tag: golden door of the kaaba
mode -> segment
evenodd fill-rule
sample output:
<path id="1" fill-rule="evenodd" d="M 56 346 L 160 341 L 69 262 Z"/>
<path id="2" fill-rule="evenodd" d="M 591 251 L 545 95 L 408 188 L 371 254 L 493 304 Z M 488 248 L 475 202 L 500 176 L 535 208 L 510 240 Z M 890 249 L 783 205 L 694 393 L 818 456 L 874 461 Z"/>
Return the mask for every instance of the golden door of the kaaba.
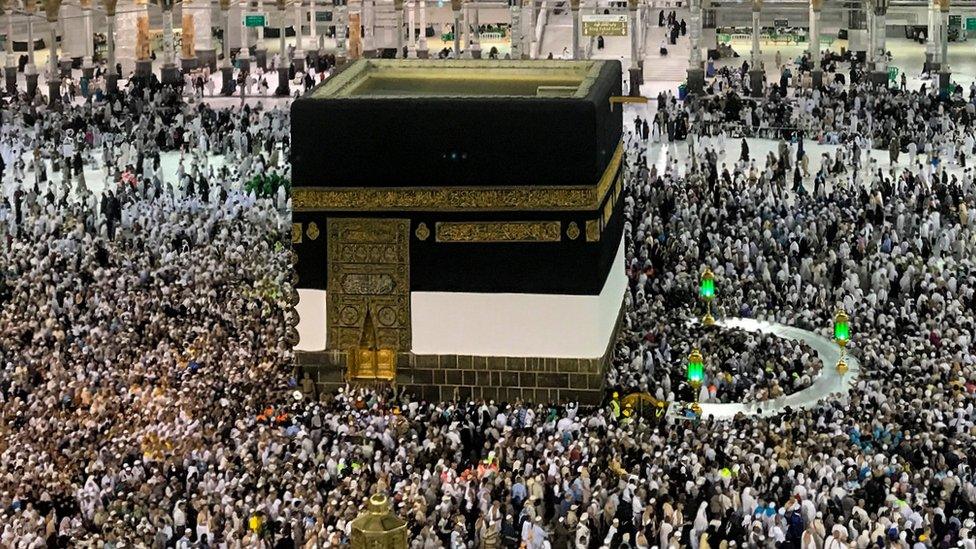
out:
<path id="1" fill-rule="evenodd" d="M 411 347 L 409 274 L 409 221 L 401 219 L 329 218 L 328 225 L 327 335 L 329 349 L 347 352 L 348 380 L 376 380 L 391 381 L 396 378 L 396 353 L 409 351 Z"/>

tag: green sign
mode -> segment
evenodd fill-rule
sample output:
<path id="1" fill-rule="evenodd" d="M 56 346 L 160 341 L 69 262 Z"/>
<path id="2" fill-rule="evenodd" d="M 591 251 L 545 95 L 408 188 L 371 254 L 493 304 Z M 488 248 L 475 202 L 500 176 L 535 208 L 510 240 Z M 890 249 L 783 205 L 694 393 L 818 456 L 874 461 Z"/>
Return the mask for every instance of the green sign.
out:
<path id="1" fill-rule="evenodd" d="M 263 14 L 245 14 L 244 19 L 244 27 L 262 27 L 266 26 L 266 16 Z"/>
<path id="2" fill-rule="evenodd" d="M 969 31 L 976 31 L 976 17 L 967 17 L 966 20 L 966 30 Z"/>

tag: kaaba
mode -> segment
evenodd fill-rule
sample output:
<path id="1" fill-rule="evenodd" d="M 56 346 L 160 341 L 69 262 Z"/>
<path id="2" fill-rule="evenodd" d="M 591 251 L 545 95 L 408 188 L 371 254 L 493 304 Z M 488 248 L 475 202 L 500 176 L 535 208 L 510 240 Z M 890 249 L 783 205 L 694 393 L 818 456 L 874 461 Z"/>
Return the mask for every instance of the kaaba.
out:
<path id="1" fill-rule="evenodd" d="M 623 178 L 622 109 L 611 100 L 621 95 L 621 66 L 617 61 L 417 60 L 361 59 L 345 66 L 291 105 L 293 240 L 299 284 L 297 361 L 320 385 L 375 380 L 396 382 L 430 399 L 477 398 L 506 400 L 598 402 L 602 396 L 605 366 L 611 355 L 625 289 L 622 206 Z"/>

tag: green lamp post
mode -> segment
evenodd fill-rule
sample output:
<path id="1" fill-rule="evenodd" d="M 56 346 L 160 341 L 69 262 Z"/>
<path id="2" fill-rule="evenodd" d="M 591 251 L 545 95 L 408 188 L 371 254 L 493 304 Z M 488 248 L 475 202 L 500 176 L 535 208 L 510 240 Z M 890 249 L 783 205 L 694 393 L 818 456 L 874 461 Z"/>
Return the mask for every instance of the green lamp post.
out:
<path id="1" fill-rule="evenodd" d="M 701 417 L 701 408 L 698 402 L 698 397 L 699 391 L 704 381 L 704 369 L 703 356 L 698 349 L 693 349 L 688 358 L 687 367 L 687 378 L 689 383 L 693 390 L 693 401 L 690 407 L 697 416 Z"/>
<path id="2" fill-rule="evenodd" d="M 841 350 L 840 357 L 836 366 L 838 373 L 843 374 L 847 372 L 848 367 L 845 361 L 846 345 L 848 344 L 850 335 L 850 321 L 849 317 L 842 309 L 836 312 L 834 319 L 834 338 Z"/>
<path id="3" fill-rule="evenodd" d="M 699 294 L 701 298 L 706 304 L 706 313 L 702 320 L 703 326 L 710 326 L 714 324 L 715 320 L 711 313 L 710 304 L 715 295 L 714 274 L 707 266 L 700 277 Z"/>

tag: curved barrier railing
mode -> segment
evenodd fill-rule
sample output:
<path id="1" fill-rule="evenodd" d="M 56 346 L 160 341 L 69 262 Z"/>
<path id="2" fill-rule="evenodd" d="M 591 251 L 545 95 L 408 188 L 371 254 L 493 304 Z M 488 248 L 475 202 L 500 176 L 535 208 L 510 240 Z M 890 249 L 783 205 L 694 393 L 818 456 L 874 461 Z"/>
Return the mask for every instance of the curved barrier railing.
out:
<path id="1" fill-rule="evenodd" d="M 728 318 L 715 321 L 716 327 L 735 328 L 750 332 L 767 333 L 779 337 L 803 341 L 817 353 L 823 364 L 821 372 L 810 386 L 797 392 L 772 399 L 739 403 L 700 403 L 703 418 L 711 417 L 722 420 L 731 419 L 738 414 L 761 416 L 775 415 L 781 413 L 788 407 L 794 410 L 811 408 L 824 398 L 846 399 L 852 384 L 858 379 L 860 372 L 860 362 L 849 354 L 845 354 L 845 362 L 848 366 L 847 372 L 842 374 L 835 367 L 840 357 L 841 348 L 830 339 L 810 331 L 785 325 L 745 318 Z M 669 406 L 668 416 L 684 418 L 688 403 L 675 402 Z"/>

